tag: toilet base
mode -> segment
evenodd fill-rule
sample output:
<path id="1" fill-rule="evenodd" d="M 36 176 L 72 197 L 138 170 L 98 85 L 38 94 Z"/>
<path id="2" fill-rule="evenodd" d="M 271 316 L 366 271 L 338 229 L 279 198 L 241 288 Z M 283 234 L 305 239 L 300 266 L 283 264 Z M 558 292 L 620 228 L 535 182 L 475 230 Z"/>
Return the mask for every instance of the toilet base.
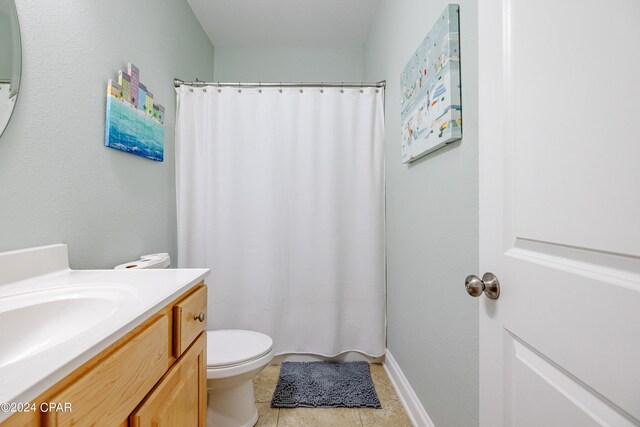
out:
<path id="1" fill-rule="evenodd" d="M 257 408 L 255 404 L 255 398 L 252 378 L 235 386 L 216 389 L 209 388 L 207 399 L 207 427 L 252 427 L 257 423 L 258 417 Z"/>

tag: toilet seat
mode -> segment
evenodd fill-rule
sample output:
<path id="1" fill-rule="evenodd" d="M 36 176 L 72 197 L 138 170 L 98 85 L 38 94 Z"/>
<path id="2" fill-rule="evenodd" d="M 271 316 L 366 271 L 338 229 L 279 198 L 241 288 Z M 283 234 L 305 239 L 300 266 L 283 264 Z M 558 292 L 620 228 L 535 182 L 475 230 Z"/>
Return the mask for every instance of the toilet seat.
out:
<path id="1" fill-rule="evenodd" d="M 250 363 L 272 353 L 273 341 L 269 336 L 258 332 L 245 330 L 218 330 L 216 331 L 207 331 L 207 370 L 223 369 Z"/>

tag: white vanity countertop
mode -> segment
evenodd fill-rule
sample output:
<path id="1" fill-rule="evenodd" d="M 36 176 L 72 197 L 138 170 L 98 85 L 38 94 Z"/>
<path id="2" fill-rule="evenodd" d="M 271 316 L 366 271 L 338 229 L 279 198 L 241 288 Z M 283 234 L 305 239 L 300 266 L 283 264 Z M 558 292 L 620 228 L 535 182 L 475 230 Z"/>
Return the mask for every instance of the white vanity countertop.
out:
<path id="1" fill-rule="evenodd" d="M 209 274 L 209 269 L 88 270 L 69 270 L 66 245 L 53 245 L 29 250 L 0 253 L 0 404 L 7 402 L 31 402 L 52 386 L 140 324 L 150 316 L 174 300 Z M 57 320 L 82 323 L 84 317 L 91 324 L 92 304 L 102 302 L 101 298 L 106 298 L 108 303 L 96 323 L 79 333 L 70 335 L 56 345 L 47 345 L 48 337 L 55 341 L 60 340 L 58 334 L 65 335 L 64 321 L 56 329 Z M 18 306 L 31 304 L 35 301 L 49 302 L 53 301 L 62 302 L 59 306 L 54 303 L 47 314 L 47 318 L 56 320 L 40 327 L 38 313 L 44 314 L 46 307 L 36 305 L 36 311 L 25 311 L 21 318 L 9 317 L 17 302 Z M 23 352 L 26 356 L 15 357 L 11 352 L 12 345 L 17 348 L 22 336 L 32 338 L 35 329 L 42 329 L 36 341 L 38 346 L 44 346 L 44 350 Z M 0 422 L 13 414 L 0 411 Z M 66 302 L 72 300 L 77 305 L 67 309 Z M 63 316 L 77 316 L 72 319 Z"/>

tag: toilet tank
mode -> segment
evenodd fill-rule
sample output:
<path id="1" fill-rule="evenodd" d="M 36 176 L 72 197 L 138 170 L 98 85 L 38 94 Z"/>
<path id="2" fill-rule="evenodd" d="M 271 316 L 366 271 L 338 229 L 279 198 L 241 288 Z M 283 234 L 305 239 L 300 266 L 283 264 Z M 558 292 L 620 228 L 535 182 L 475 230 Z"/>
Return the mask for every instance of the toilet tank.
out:
<path id="1" fill-rule="evenodd" d="M 157 253 L 155 254 L 143 255 L 139 260 L 135 261 L 128 262 L 123 264 L 118 265 L 113 269 L 158 269 L 167 268 L 170 264 L 170 257 L 168 253 Z"/>

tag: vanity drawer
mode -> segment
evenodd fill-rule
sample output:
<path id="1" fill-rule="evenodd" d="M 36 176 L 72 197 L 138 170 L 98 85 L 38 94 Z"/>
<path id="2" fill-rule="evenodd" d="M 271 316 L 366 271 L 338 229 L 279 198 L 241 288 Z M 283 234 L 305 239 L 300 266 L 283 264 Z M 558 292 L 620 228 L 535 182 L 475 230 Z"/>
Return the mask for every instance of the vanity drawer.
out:
<path id="1" fill-rule="evenodd" d="M 170 363 L 169 316 L 165 314 L 106 358 L 61 392 L 50 399 L 55 402 L 68 402 L 72 404 L 72 412 L 49 412 L 45 414 L 45 426 L 56 426 L 93 425 L 99 420 L 99 425 L 110 426 L 121 425 L 135 408 L 166 372 Z"/>
<path id="2" fill-rule="evenodd" d="M 205 330 L 206 325 L 207 303 L 207 286 L 201 286 L 188 296 L 175 305 L 173 310 L 174 320 L 174 331 L 173 344 L 174 356 L 177 358 L 185 351 L 201 332 Z"/>

